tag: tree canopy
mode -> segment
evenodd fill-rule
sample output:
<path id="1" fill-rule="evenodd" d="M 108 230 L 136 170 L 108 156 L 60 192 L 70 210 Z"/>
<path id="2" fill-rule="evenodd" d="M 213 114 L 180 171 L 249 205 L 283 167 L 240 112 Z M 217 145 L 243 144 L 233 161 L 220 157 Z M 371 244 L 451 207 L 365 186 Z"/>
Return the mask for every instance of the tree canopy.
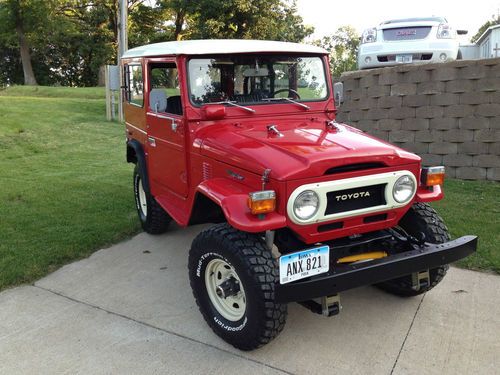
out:
<path id="1" fill-rule="evenodd" d="M 497 25 L 500 24 L 500 15 L 495 16 L 497 17 L 494 16 L 480 27 L 475 35 L 471 38 L 471 42 L 476 43 L 484 32 L 491 26 Z"/>
<path id="2" fill-rule="evenodd" d="M 0 84 L 35 84 L 81 86 L 92 86 L 97 84 L 99 70 L 102 65 L 115 63 L 117 55 L 119 0 L 0 0 Z M 297 10 L 295 0 L 160 0 L 153 2 L 142 0 L 128 0 L 129 14 L 128 24 L 129 32 L 129 47 L 161 41 L 206 38 L 266 39 L 299 42 L 313 33 L 313 28 L 305 25 Z"/>

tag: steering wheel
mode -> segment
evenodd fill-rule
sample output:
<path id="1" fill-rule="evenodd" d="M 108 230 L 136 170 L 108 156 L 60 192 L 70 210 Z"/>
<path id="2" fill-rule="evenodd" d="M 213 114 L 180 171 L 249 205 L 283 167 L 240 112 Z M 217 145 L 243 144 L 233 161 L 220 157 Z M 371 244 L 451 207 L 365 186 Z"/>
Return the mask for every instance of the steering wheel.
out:
<path id="1" fill-rule="evenodd" d="M 274 98 L 276 94 L 282 93 L 283 92 L 287 92 L 296 96 L 297 99 L 301 99 L 300 95 L 299 94 L 296 90 L 289 88 L 283 88 L 285 89 L 280 89 L 276 91 L 269 93 L 269 97 Z M 290 96 L 291 95 L 287 96 L 290 97 Z"/>

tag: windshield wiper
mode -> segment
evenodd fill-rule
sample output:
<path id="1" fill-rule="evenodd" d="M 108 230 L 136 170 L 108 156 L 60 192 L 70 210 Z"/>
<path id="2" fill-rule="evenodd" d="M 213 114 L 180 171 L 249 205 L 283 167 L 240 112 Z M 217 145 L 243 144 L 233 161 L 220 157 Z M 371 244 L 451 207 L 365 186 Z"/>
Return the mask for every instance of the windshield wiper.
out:
<path id="1" fill-rule="evenodd" d="M 309 111 L 310 107 L 304 104 L 287 97 L 282 97 L 284 98 L 264 98 L 260 100 L 265 101 L 270 101 L 268 102 L 275 101 L 280 101 L 284 100 L 297 105 Z"/>
<path id="2" fill-rule="evenodd" d="M 257 112 L 254 109 L 236 104 L 238 102 L 232 101 L 221 101 L 217 102 L 203 103 L 206 105 L 225 104 L 231 105 L 235 107 L 240 108 L 249 112 L 253 113 Z"/>

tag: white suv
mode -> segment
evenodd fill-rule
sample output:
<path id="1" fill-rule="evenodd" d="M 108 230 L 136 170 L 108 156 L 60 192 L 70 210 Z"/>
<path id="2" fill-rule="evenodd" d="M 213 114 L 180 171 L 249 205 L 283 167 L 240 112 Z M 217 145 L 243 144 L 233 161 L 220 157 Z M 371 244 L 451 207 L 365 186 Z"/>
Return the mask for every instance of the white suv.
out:
<path id="1" fill-rule="evenodd" d="M 424 17 L 422 18 L 414 18 L 390 20 L 382 23 L 377 27 L 365 30 L 362 35 L 358 56 L 358 69 L 364 69 L 378 67 L 391 66 L 404 63 L 421 62 L 442 62 L 450 60 L 461 59 L 461 54 L 459 50 L 459 42 L 456 36 L 467 34 L 466 30 L 454 30 L 443 17 Z"/>

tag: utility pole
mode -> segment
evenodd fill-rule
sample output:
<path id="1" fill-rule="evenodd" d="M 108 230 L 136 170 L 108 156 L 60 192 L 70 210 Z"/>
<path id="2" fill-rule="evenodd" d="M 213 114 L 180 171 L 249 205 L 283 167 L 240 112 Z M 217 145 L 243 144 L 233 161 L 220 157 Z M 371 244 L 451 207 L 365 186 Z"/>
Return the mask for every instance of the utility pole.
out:
<path id="1" fill-rule="evenodd" d="M 128 32 L 127 28 L 128 12 L 128 0 L 119 0 L 118 41 L 118 60 L 117 64 L 119 68 L 120 66 L 120 61 L 122 56 L 128 49 Z M 120 89 L 118 110 L 119 114 L 119 121 L 123 121 L 123 89 Z M 120 85 L 123 86 L 124 85 L 123 78 L 123 74 L 120 74 Z M 120 67 L 119 70 L 121 72 Z"/>

